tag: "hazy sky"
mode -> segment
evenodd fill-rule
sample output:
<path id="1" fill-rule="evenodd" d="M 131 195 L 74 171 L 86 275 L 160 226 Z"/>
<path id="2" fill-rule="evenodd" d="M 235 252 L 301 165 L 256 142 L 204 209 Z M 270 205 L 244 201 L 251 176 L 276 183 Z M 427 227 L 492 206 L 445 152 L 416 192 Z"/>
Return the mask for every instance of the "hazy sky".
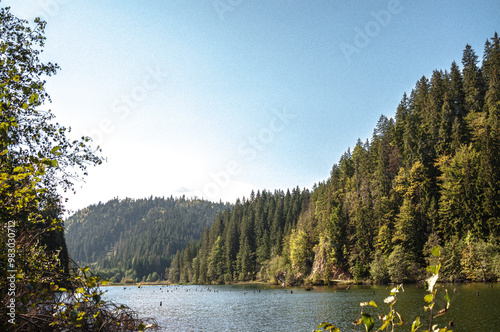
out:
<path id="1" fill-rule="evenodd" d="M 237 197 L 249 196 L 250 190 L 303 188 L 328 178 L 332 166 L 348 148 L 354 146 L 358 138 L 369 139 L 381 113 L 392 117 L 404 92 L 410 92 L 421 75 L 430 77 L 434 69 L 448 69 L 454 60 L 461 66 L 462 52 L 468 42 L 482 58 L 484 42 L 500 29 L 500 4 L 499 0 L 479 1 L 411 1 L 277 0 L 273 1 L 241 0 L 86 0 L 3 0 L 0 5 L 12 7 L 13 13 L 31 21 L 38 15 L 47 20 L 44 60 L 58 63 L 62 69 L 56 76 L 47 79 L 47 89 L 54 101 L 50 106 L 60 123 L 72 127 L 74 136 L 90 135 L 101 148 L 108 161 L 103 165 L 91 169 L 85 183 L 77 183 L 77 195 L 70 194 L 67 208 L 76 209 L 113 198 L 183 195 L 234 202 Z"/>

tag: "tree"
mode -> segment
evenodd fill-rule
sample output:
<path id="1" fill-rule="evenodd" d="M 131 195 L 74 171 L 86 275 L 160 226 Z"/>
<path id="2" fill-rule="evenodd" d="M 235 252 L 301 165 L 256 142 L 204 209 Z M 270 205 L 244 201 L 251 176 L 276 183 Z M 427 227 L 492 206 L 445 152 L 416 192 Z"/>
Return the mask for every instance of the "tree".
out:
<path id="1" fill-rule="evenodd" d="M 217 283 L 217 284 L 222 282 L 223 272 L 224 260 L 223 251 L 223 247 L 220 235 L 216 240 L 210 254 L 208 258 L 208 264 L 207 275 L 209 279 L 213 283 Z"/>
<path id="2" fill-rule="evenodd" d="M 446 239 L 453 234 L 457 234 L 461 237 L 468 231 L 472 231 L 476 234 L 482 234 L 485 230 L 480 217 L 480 193 L 477 184 L 479 162 L 479 154 L 471 145 L 462 147 L 453 158 L 445 156 L 439 159 L 438 165 L 442 174 L 440 178 L 441 193 L 439 214 L 442 221 L 438 231 L 441 237 Z"/>
<path id="3" fill-rule="evenodd" d="M 307 245 L 306 234 L 303 230 L 293 230 L 290 239 L 290 258 L 292 265 L 292 267 L 297 269 L 301 273 L 306 273 L 305 266 L 305 261 L 309 256 L 309 249 Z"/>
<path id="4" fill-rule="evenodd" d="M 484 99 L 484 89 L 481 70 L 477 65 L 478 63 L 478 58 L 471 46 L 467 44 L 462 57 L 465 100 L 466 108 L 471 112 L 478 112 L 482 110 Z"/>
<path id="5" fill-rule="evenodd" d="M 403 202 L 396 219 L 393 242 L 402 246 L 410 258 L 415 260 L 419 257 L 424 243 L 424 233 L 426 228 L 423 209 L 422 198 L 426 181 L 424 165 L 417 161 L 407 173 L 403 168 L 398 175 L 396 181 L 396 191 L 403 196 Z"/>
<path id="6" fill-rule="evenodd" d="M 108 304 L 100 298 L 103 293 L 97 287 L 101 281 L 100 277 L 88 275 L 88 268 L 79 269 L 80 276 L 70 275 L 63 256 L 57 252 L 63 252 L 65 247 L 61 216 L 63 209 L 58 189 L 70 190 L 73 182 L 84 174 L 88 165 L 101 164 L 102 160 L 88 144 L 89 138 L 71 141 L 66 136 L 70 129 L 53 122 L 55 116 L 49 111 L 40 110 L 40 106 L 50 100 L 43 77 L 55 74 L 58 65 L 41 63 L 39 56 L 45 41 L 44 33 L 45 23 L 36 18 L 34 27 L 29 26 L 29 22 L 13 16 L 7 7 L 0 10 L 0 230 L 0 241 L 12 245 L 0 248 L 0 302 L 0 325 L 12 331 L 41 330 L 66 330 L 75 328 L 88 331 L 134 329 L 145 329 L 145 325 L 135 318 L 132 311 Z M 14 317 L 8 315 L 13 313 L 7 306 L 14 302 Z M 7 283 L 15 285 L 15 292 L 9 290 Z M 55 241 L 52 247 L 45 241 Z M 66 300 L 61 304 L 61 292 Z M 15 241 L 9 241 L 14 233 Z"/>

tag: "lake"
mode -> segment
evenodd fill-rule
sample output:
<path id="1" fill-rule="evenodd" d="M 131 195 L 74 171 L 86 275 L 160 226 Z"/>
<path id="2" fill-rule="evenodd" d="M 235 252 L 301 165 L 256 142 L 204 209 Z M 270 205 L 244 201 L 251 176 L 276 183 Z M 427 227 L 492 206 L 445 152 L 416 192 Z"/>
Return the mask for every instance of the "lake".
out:
<path id="1" fill-rule="evenodd" d="M 192 286 L 126 286 L 102 287 L 106 292 L 104 298 L 119 304 L 125 304 L 135 310 L 142 316 L 154 317 L 160 325 L 163 331 L 311 331 L 324 321 L 332 322 L 343 331 L 353 331 L 352 321 L 358 318 L 361 307 L 358 303 L 373 300 L 378 304 L 378 308 L 368 308 L 364 310 L 375 316 L 389 311 L 388 306 L 382 300 L 388 296 L 392 286 L 352 286 L 347 291 L 345 286 L 339 287 L 315 287 L 311 292 L 298 288 L 282 288 L 258 285 L 218 286 Z M 451 308 L 445 315 L 434 319 L 441 326 L 447 326 L 451 320 L 454 324 L 453 331 L 500 331 L 500 285 L 478 284 L 452 284 L 447 286 L 451 299 Z M 428 314 L 423 311 L 425 290 L 414 285 L 407 285 L 404 293 L 399 293 L 395 308 L 409 324 L 404 330 L 410 330 L 411 324 L 418 314 L 428 325 Z M 437 297 L 441 300 L 444 296 L 444 290 L 440 288 Z M 442 308 L 444 301 L 440 301 L 438 309 Z M 381 325 L 376 318 L 376 328 Z M 359 326 L 358 331 L 365 330 Z"/>

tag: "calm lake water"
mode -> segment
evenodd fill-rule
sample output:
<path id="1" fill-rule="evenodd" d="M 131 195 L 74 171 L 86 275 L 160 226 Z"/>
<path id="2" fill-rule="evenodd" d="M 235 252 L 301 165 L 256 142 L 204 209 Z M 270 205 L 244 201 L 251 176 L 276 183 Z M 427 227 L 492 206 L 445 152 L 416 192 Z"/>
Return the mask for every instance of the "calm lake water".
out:
<path id="1" fill-rule="evenodd" d="M 139 312 L 141 316 L 154 317 L 164 331 L 311 331 L 324 321 L 333 323 L 344 331 L 353 331 L 353 326 L 351 322 L 357 319 L 360 311 L 359 303 L 372 300 L 378 304 L 378 308 L 365 309 L 366 312 L 376 315 L 388 312 L 388 306 L 382 302 L 389 295 L 390 289 L 385 286 L 353 286 L 349 289 L 318 287 L 309 292 L 299 288 L 283 288 L 255 285 L 243 286 L 158 286 L 102 287 L 106 291 L 105 298 L 119 304 L 125 304 Z M 447 286 L 451 299 L 451 308 L 444 316 L 436 318 L 435 322 L 446 327 L 449 321 L 454 321 L 453 331 L 500 331 L 500 285 L 476 284 L 456 284 Z M 409 324 L 405 330 L 409 330 L 414 318 L 419 315 L 425 323 L 428 316 L 423 310 L 425 290 L 412 285 L 405 286 L 405 292 L 399 294 L 395 308 Z M 445 291 L 440 288 L 437 298 L 442 299 Z M 376 318 L 376 328 L 381 325 Z M 437 309 L 444 307 L 441 301 Z"/>

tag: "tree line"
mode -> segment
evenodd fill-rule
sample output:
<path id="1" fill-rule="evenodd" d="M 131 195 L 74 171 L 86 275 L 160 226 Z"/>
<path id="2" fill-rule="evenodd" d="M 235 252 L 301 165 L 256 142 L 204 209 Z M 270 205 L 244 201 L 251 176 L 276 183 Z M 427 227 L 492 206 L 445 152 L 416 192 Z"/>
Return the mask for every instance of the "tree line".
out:
<path id="1" fill-rule="evenodd" d="M 171 282 L 201 283 L 219 283 L 250 280 L 321 283 L 327 284 L 336 279 L 371 279 L 377 282 L 415 281 L 426 276 L 423 268 L 432 260 L 431 249 L 441 245 L 443 265 L 441 278 L 477 280 L 498 279 L 500 274 L 500 41 L 496 32 L 493 37 L 486 40 L 482 62 L 470 45 L 466 45 L 460 66 L 454 61 L 448 70 L 434 70 L 430 78 L 422 76 L 409 95 L 405 93 L 392 118 L 381 115 L 370 140 L 359 140 L 353 149 L 348 149 L 333 167 L 328 179 L 315 185 L 312 191 L 277 192 L 273 194 L 264 191 L 251 194 L 249 200 L 237 201 L 234 207 L 219 214 L 211 228 L 205 231 L 199 243 L 191 243 L 183 250 L 178 251 L 165 273 Z"/>

